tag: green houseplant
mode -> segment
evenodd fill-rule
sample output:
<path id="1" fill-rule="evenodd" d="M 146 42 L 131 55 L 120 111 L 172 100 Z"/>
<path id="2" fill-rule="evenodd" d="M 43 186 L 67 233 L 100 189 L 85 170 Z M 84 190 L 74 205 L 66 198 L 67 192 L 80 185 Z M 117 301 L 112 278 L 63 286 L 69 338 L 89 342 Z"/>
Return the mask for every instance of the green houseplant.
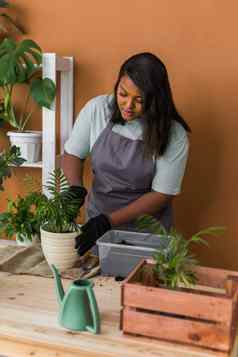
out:
<path id="1" fill-rule="evenodd" d="M 202 238 L 210 235 L 215 236 L 224 233 L 224 227 L 211 227 L 204 229 L 193 235 L 188 239 L 184 238 L 183 235 L 178 232 L 173 228 L 167 232 L 158 220 L 148 215 L 146 215 L 139 218 L 137 221 L 138 228 L 143 229 L 147 228 L 152 232 L 150 233 L 158 234 L 170 237 L 169 243 L 166 249 L 156 251 L 153 257 L 155 261 L 155 265 L 152 271 L 145 268 L 143 273 L 146 280 L 153 281 L 155 285 L 163 285 L 167 287 L 174 288 L 181 286 L 189 287 L 195 284 L 197 280 L 197 277 L 194 271 L 194 268 L 198 263 L 193 254 L 190 253 L 190 245 L 199 243 L 207 245 L 207 241 Z"/>
<path id="2" fill-rule="evenodd" d="M 28 245 L 35 241 L 39 238 L 40 227 L 40 223 L 36 214 L 36 208 L 39 204 L 42 198 L 41 194 L 36 192 L 32 192 L 24 197 L 18 196 L 16 200 L 8 200 L 8 205 L 6 211 L 0 214 L 0 232 L 5 234 L 8 238 L 12 238 L 16 234 L 16 241 L 21 245 Z"/>
<path id="3" fill-rule="evenodd" d="M 40 107 L 45 107 L 49 109 L 55 97 L 56 91 L 54 82 L 48 78 L 42 78 L 41 70 L 42 60 L 42 51 L 39 45 L 30 39 L 26 39 L 18 42 L 7 37 L 0 45 L 0 86 L 2 94 L 0 102 L 0 118 L 1 124 L 7 123 L 17 131 L 17 133 L 10 131 L 8 134 L 11 144 L 19 146 L 23 157 L 29 162 L 38 161 L 40 156 L 41 132 L 24 131 L 33 113 L 32 107 L 30 104 L 32 100 Z M 21 111 L 17 110 L 16 106 L 13 99 L 19 87 L 24 87 L 27 91 Z M 32 144 L 35 140 L 35 146 L 31 145 L 28 148 L 25 144 L 27 140 Z M 35 147 L 37 148 L 36 153 L 32 154 Z M 23 138 L 23 144 L 20 143 L 21 138 Z"/>
<path id="4" fill-rule="evenodd" d="M 0 191 L 4 190 L 3 184 L 6 179 L 10 177 L 11 177 L 11 165 L 19 166 L 23 164 L 25 161 L 25 159 L 21 158 L 20 153 L 20 149 L 15 146 L 13 146 L 5 150 L 0 153 Z M 0 232 L 2 227 L 5 229 L 5 223 L 4 225 L 0 222 Z M 0 221 L 1 219 L 2 215 L 0 215 Z"/>
<path id="5" fill-rule="evenodd" d="M 173 229 L 169 231 L 170 242 L 164 252 L 156 252 L 153 259 L 142 259 L 121 285 L 122 293 L 121 326 L 124 333 L 135 334 L 175 342 L 213 349 L 227 352 L 231 350 L 237 330 L 237 321 L 236 314 L 238 305 L 237 298 L 238 289 L 237 284 L 237 272 L 222 269 L 199 266 L 190 251 L 192 243 L 205 242 L 202 237 L 210 235 L 218 235 L 225 230 L 221 227 L 210 227 L 199 232 L 187 240 L 179 233 Z M 141 217 L 143 228 L 152 226 L 154 233 L 162 227 L 151 217 Z"/>
<path id="6" fill-rule="evenodd" d="M 49 265 L 54 264 L 61 271 L 73 266 L 77 258 L 77 253 L 74 247 L 75 241 L 75 237 L 80 234 L 80 229 L 76 222 L 76 219 L 83 201 L 78 197 L 76 193 L 70 191 L 66 177 L 61 169 L 57 169 L 53 171 L 46 187 L 51 197 L 44 196 L 36 210 L 38 219 L 41 223 L 41 243 L 43 252 Z"/>
<path id="7" fill-rule="evenodd" d="M 15 146 L 13 146 L 8 149 L 1 152 L 0 155 L 0 191 L 3 191 L 3 182 L 6 178 L 11 176 L 11 170 L 10 165 L 20 166 L 21 165 L 25 162 L 25 159 L 21 158 L 20 153 L 20 149 Z"/>

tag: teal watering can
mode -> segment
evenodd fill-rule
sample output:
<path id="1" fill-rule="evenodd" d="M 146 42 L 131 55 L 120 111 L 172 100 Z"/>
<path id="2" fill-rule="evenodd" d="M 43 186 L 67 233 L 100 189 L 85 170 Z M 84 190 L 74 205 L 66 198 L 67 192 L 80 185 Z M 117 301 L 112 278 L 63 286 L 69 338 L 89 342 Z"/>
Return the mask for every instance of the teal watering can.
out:
<path id="1" fill-rule="evenodd" d="M 96 334 L 100 333 L 100 316 L 97 304 L 93 290 L 93 283 L 89 280 L 75 280 L 69 287 L 67 292 L 65 294 L 63 287 L 60 274 L 55 266 L 51 265 L 55 280 L 56 289 L 58 301 L 60 306 L 58 318 L 60 325 L 71 330 L 82 331 L 88 331 Z"/>

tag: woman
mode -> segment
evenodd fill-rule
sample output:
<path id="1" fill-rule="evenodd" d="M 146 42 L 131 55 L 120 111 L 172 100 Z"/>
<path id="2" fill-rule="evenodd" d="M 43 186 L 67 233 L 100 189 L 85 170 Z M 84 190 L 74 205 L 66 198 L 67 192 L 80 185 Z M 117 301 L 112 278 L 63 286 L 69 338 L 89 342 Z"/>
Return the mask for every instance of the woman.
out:
<path id="1" fill-rule="evenodd" d="M 94 176 L 92 188 L 88 198 L 87 207 L 88 222 L 81 228 L 83 232 L 76 244 L 79 254 L 83 254 L 94 245 L 98 238 L 111 228 L 135 230 L 134 220 L 144 214 L 150 214 L 158 218 L 165 227 L 169 228 L 172 224 L 172 200 L 180 191 L 182 181 L 187 160 L 189 144 L 187 134 L 191 130 L 178 113 L 174 104 L 170 87 L 166 68 L 159 58 L 150 53 L 140 53 L 129 58 L 122 66 L 115 86 L 113 95 L 103 95 L 90 100 L 81 111 L 76 121 L 71 135 L 65 146 L 65 152 L 63 160 L 63 169 L 73 189 L 78 190 L 83 198 L 87 192 L 82 186 L 83 160 L 91 154 L 92 168 Z"/>

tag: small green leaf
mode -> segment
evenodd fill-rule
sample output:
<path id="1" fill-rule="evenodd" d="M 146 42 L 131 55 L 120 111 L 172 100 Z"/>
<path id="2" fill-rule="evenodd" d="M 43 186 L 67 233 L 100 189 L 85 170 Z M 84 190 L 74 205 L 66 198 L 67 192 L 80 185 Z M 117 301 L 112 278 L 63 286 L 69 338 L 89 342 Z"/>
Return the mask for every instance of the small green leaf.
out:
<path id="1" fill-rule="evenodd" d="M 196 235 L 195 235 L 191 237 L 188 242 L 190 243 L 191 242 L 201 243 L 207 246 L 208 246 L 208 242 L 205 240 Z"/>
<path id="2" fill-rule="evenodd" d="M 225 232 L 226 228 L 221 226 L 220 227 L 216 227 L 217 226 L 213 227 L 210 227 L 202 230 L 195 234 L 195 236 L 199 236 L 210 235 L 215 236 L 223 234 Z"/>

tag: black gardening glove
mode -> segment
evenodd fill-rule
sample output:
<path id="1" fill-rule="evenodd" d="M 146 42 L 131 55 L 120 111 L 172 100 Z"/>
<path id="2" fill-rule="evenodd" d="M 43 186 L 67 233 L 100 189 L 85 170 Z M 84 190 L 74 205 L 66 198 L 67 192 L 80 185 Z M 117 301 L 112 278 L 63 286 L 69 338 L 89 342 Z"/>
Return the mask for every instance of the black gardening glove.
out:
<path id="1" fill-rule="evenodd" d="M 89 221 L 81 227 L 81 232 L 82 232 L 77 238 L 76 236 L 75 248 L 80 256 L 83 255 L 94 246 L 97 240 L 98 239 L 105 233 L 109 230 L 111 229 L 111 224 L 108 217 L 103 214 L 101 214 L 93 218 L 89 219 Z"/>
<path id="2" fill-rule="evenodd" d="M 82 207 L 85 201 L 85 198 L 87 194 L 87 190 L 84 187 L 80 186 L 70 186 L 68 192 L 73 194 L 74 198 L 79 199 L 81 200 L 80 207 Z"/>

